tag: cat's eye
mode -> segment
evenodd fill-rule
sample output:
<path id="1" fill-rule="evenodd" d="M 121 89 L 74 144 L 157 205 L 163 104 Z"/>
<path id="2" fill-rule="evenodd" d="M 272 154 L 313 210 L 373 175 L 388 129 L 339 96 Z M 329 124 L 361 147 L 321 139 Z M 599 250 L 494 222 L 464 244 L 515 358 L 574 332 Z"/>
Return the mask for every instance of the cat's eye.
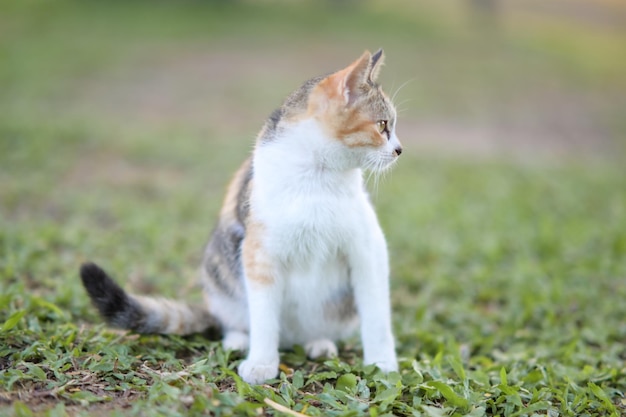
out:
<path id="1" fill-rule="evenodd" d="M 382 134 L 388 132 L 387 125 L 388 125 L 388 121 L 386 120 L 380 120 L 376 122 L 376 125 L 379 132 L 380 133 Z"/>

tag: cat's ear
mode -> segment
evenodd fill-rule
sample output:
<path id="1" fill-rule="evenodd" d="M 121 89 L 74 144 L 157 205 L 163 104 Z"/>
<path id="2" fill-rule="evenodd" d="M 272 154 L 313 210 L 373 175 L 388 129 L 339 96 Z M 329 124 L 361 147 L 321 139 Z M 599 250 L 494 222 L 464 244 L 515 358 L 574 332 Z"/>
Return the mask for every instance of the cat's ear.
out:
<path id="1" fill-rule="evenodd" d="M 348 67 L 338 73 L 344 73 L 341 88 L 341 92 L 345 99 L 347 104 L 353 103 L 360 92 L 360 89 L 365 85 L 371 85 L 375 84 L 379 74 L 385 58 L 383 49 L 382 48 L 372 55 L 369 51 L 365 51 L 362 56 Z"/>
<path id="2" fill-rule="evenodd" d="M 314 104 L 313 108 L 323 108 L 326 100 L 330 99 L 337 102 L 338 101 L 344 105 L 349 106 L 353 104 L 362 93 L 364 86 L 368 85 L 373 71 L 381 57 L 377 57 L 376 62 L 372 62 L 372 56 L 369 51 L 365 51 L 357 60 L 345 68 L 332 74 L 319 83 L 320 91 L 323 91 L 325 99 L 319 100 L 315 98 L 310 101 Z"/>
<path id="3" fill-rule="evenodd" d="M 366 84 L 368 79 L 371 65 L 371 54 L 369 51 L 365 51 L 359 59 L 358 59 L 345 69 L 341 71 L 343 78 L 340 85 L 342 94 L 346 101 L 346 104 L 350 104 L 354 102 L 359 93 L 362 86 Z"/>
<path id="4" fill-rule="evenodd" d="M 370 61 L 368 79 L 367 79 L 369 83 L 374 84 L 378 77 L 381 68 L 384 63 L 385 57 L 383 49 L 381 48 L 375 53 L 371 56 Z"/>

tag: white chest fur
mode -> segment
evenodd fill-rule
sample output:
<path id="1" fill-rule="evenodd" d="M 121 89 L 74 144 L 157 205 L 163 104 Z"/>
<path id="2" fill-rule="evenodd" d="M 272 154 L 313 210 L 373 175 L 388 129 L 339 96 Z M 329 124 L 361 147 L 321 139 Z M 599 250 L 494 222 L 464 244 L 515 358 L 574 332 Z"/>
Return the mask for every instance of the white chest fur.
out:
<path id="1" fill-rule="evenodd" d="M 303 122 L 289 132 L 289 136 L 258 147 L 255 152 L 254 165 L 254 184 L 251 199 L 252 215 L 265 226 L 266 248 L 284 263 L 309 263 L 334 257 L 348 245 L 355 244 L 361 234 L 373 225 L 366 224 L 372 219 L 371 213 L 372 209 L 363 186 L 361 170 L 355 167 L 350 169 L 339 169 L 338 165 L 349 163 L 341 153 L 339 147 L 324 137 L 313 122 Z"/>
<path id="2" fill-rule="evenodd" d="M 354 251 L 352 246 L 367 244 L 373 232 L 380 230 L 363 184 L 361 169 L 352 166 L 335 144 L 324 137 L 313 122 L 295 126 L 288 136 L 258 147 L 255 152 L 253 189 L 251 197 L 251 215 L 264 226 L 264 247 L 279 267 L 282 292 L 282 306 L 280 316 L 280 345 L 288 346 L 322 338 L 333 340 L 341 339 L 353 332 L 358 321 L 354 319 L 343 321 L 329 315 L 326 309 L 329 303 L 351 290 L 350 267 L 347 254 Z M 349 169 L 341 169 L 343 164 L 348 164 Z"/>

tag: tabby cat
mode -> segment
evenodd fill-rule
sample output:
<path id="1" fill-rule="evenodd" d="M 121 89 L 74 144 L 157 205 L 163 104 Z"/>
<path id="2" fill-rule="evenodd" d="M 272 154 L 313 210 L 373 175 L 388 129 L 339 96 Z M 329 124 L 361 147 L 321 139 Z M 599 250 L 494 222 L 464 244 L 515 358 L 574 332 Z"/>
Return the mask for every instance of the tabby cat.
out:
<path id="1" fill-rule="evenodd" d="M 388 253 L 385 240 L 364 185 L 363 170 L 379 172 L 389 168 L 403 151 L 396 135 L 396 110 L 376 81 L 384 59 L 383 50 L 372 54 L 366 52 L 349 66 L 332 74 L 311 79 L 298 88 L 268 119 L 258 136 L 253 154 L 238 170 L 229 186 L 217 225 L 206 248 L 201 273 L 206 307 L 202 308 L 175 301 L 128 294 L 94 263 L 83 264 L 80 272 L 85 289 L 108 324 L 142 333 L 187 334 L 217 328 L 222 332 L 224 349 L 248 351 L 247 357 L 239 366 L 238 373 L 247 382 L 257 384 L 277 376 L 279 368 L 279 349 L 301 344 L 310 358 L 337 356 L 336 341 L 350 336 L 360 327 L 365 364 L 375 364 L 385 372 L 397 370 L 397 363 L 390 314 Z"/>

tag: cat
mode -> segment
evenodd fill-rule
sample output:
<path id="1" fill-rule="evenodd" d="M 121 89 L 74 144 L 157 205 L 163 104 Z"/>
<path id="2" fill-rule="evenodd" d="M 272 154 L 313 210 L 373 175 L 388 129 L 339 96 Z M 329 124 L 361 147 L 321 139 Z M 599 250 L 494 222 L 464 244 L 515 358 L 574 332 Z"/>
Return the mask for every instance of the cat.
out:
<path id="1" fill-rule="evenodd" d="M 385 56 L 382 49 L 373 54 L 367 51 L 350 65 L 329 75 L 311 79 L 290 95 L 281 107 L 273 112 L 258 135 L 253 155 L 242 164 L 229 185 L 219 218 L 205 251 L 201 273 L 206 309 L 175 301 L 127 294 L 103 269 L 93 263 L 82 264 L 80 274 L 85 288 L 100 313 L 110 325 L 143 333 L 188 334 L 214 328 L 221 329 L 223 348 L 249 352 L 237 369 L 241 379 L 252 384 L 260 384 L 279 375 L 279 349 L 301 344 L 310 358 L 331 357 L 338 355 L 336 342 L 352 335 L 360 329 L 365 363 L 377 365 L 384 372 L 397 371 L 397 362 L 391 320 L 388 255 L 386 242 L 364 184 L 363 171 L 381 172 L 391 167 L 403 150 L 396 133 L 396 111 L 391 101 L 376 81 Z"/>

